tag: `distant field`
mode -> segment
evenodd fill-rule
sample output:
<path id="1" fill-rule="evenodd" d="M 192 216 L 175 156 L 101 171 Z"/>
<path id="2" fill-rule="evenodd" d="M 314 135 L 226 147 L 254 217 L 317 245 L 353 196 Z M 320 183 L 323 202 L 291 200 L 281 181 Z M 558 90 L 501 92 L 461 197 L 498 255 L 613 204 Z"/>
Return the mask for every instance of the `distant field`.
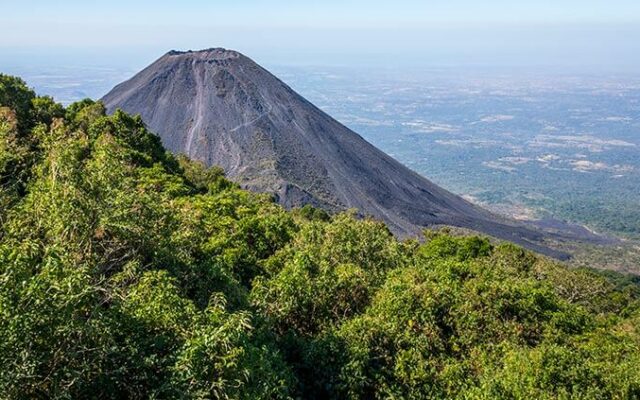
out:
<path id="1" fill-rule="evenodd" d="M 130 68 L 101 66 L 76 66 L 72 65 L 62 66 L 53 65 L 49 66 L 36 65 L 28 66 L 19 66 L 11 65 L 5 66 L 0 63 L 0 73 L 10 74 L 23 78 L 29 86 L 35 89 L 39 93 L 52 96 L 59 102 L 65 105 L 86 98 L 98 99 L 120 82 L 131 77 L 135 70 Z"/>
<path id="2" fill-rule="evenodd" d="M 640 237 L 640 76 L 547 75 L 539 73 L 449 69 L 397 70 L 381 70 L 367 71 L 345 68 L 270 66 L 277 75 L 311 101 L 382 149 L 413 169 L 452 191 L 502 213 L 525 219 L 553 217 L 585 225 L 594 230 L 634 239 Z M 68 103 L 86 97 L 99 98 L 114 85 L 131 76 L 132 72 L 125 68 L 51 67 L 13 68 L 4 72 L 21 75 L 41 93 L 53 95 L 59 102 Z"/>
<path id="3" fill-rule="evenodd" d="M 640 238 L 640 77 L 618 76 L 555 75 L 452 70 L 394 71 L 378 71 L 367 73 L 346 69 L 281 68 L 280 75 L 296 89 L 326 111 L 402 162 L 441 185 L 476 202 L 519 218 L 536 218 L 553 217 L 585 225 L 594 230 L 634 238 Z"/>

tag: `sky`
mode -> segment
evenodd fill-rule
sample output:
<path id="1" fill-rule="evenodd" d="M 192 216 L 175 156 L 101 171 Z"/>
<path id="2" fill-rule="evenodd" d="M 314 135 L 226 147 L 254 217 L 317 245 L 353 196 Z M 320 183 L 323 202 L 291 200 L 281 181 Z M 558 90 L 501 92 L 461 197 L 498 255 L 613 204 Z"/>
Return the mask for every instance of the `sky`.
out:
<path id="1" fill-rule="evenodd" d="M 187 50 L 214 47 L 235 48 L 265 63 L 331 65 L 354 64 L 403 65 L 438 64 L 558 66 L 607 70 L 636 70 L 640 65 L 640 0 L 634 0 L 483 0 L 405 0 L 387 1 L 371 0 L 275 1 L 259 0 L 183 0 L 179 1 L 151 0 L 116 0 L 91 2 L 84 0 L 0 0 L 0 64 L 27 62 L 75 62 L 120 63 L 138 67 L 144 65 L 171 49 Z"/>

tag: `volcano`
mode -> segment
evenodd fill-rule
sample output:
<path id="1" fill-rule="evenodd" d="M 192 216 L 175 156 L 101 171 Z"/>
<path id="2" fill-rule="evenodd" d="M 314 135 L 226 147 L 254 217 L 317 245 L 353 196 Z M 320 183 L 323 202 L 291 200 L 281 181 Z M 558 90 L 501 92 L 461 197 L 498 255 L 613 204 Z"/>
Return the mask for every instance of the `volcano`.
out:
<path id="1" fill-rule="evenodd" d="M 171 51 L 127 81 L 118 85 L 102 99 L 109 113 L 119 109 L 134 114 L 139 114 L 151 130 L 159 136 L 166 148 L 175 153 L 182 153 L 209 166 L 217 165 L 224 168 L 228 177 L 248 190 L 272 193 L 280 204 L 288 208 L 310 204 L 332 212 L 355 208 L 361 214 L 383 220 L 394 234 L 403 237 L 418 235 L 424 227 L 443 225 L 465 228 L 519 244 L 535 251 L 561 259 L 568 255 L 543 245 L 549 234 L 533 227 L 489 212 L 440 187 L 401 164 L 313 105 L 272 74 L 247 57 L 235 51 L 217 48 L 199 51 Z"/>

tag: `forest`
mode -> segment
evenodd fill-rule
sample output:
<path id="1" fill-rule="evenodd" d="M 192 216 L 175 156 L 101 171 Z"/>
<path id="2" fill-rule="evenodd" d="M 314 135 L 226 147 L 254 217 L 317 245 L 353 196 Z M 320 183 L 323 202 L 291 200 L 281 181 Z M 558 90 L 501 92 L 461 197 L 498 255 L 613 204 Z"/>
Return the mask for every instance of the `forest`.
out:
<path id="1" fill-rule="evenodd" d="M 640 281 L 633 277 L 585 268 L 573 269 L 508 243 L 498 243 L 485 237 L 455 235 L 445 229 L 425 231 L 423 240 L 396 240 L 383 223 L 348 212 L 332 215 L 309 206 L 288 211 L 276 204 L 270 195 L 249 193 L 225 178 L 224 171 L 168 153 L 139 117 L 119 111 L 107 116 L 103 104 L 88 99 L 63 107 L 48 96 L 37 96 L 20 78 L 0 74 L 0 399 L 121 399 L 327 399 L 640 399 Z"/>

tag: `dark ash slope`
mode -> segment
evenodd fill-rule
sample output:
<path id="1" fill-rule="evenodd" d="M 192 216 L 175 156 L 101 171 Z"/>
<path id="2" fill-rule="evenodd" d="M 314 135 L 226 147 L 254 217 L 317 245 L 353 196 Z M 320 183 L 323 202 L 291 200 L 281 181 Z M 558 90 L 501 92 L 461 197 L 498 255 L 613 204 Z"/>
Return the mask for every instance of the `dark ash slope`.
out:
<path id="1" fill-rule="evenodd" d="M 184 153 L 209 165 L 218 165 L 224 168 L 228 175 L 244 187 L 257 191 L 274 193 L 282 205 L 290 207 L 309 203 L 333 211 L 356 207 L 362 213 L 384 220 L 393 232 L 401 236 L 414 235 L 423 227 L 443 224 L 466 228 L 520 244 L 539 252 L 559 258 L 566 258 L 566 254 L 548 248 L 540 244 L 546 237 L 539 231 L 490 213 L 439 187 L 396 161 L 307 101 L 270 73 L 238 52 L 221 49 L 211 49 L 197 52 L 170 52 L 129 80 L 117 86 L 102 99 L 110 113 L 118 107 L 130 113 L 140 114 L 149 127 L 159 135 L 167 148 L 176 153 Z"/>

